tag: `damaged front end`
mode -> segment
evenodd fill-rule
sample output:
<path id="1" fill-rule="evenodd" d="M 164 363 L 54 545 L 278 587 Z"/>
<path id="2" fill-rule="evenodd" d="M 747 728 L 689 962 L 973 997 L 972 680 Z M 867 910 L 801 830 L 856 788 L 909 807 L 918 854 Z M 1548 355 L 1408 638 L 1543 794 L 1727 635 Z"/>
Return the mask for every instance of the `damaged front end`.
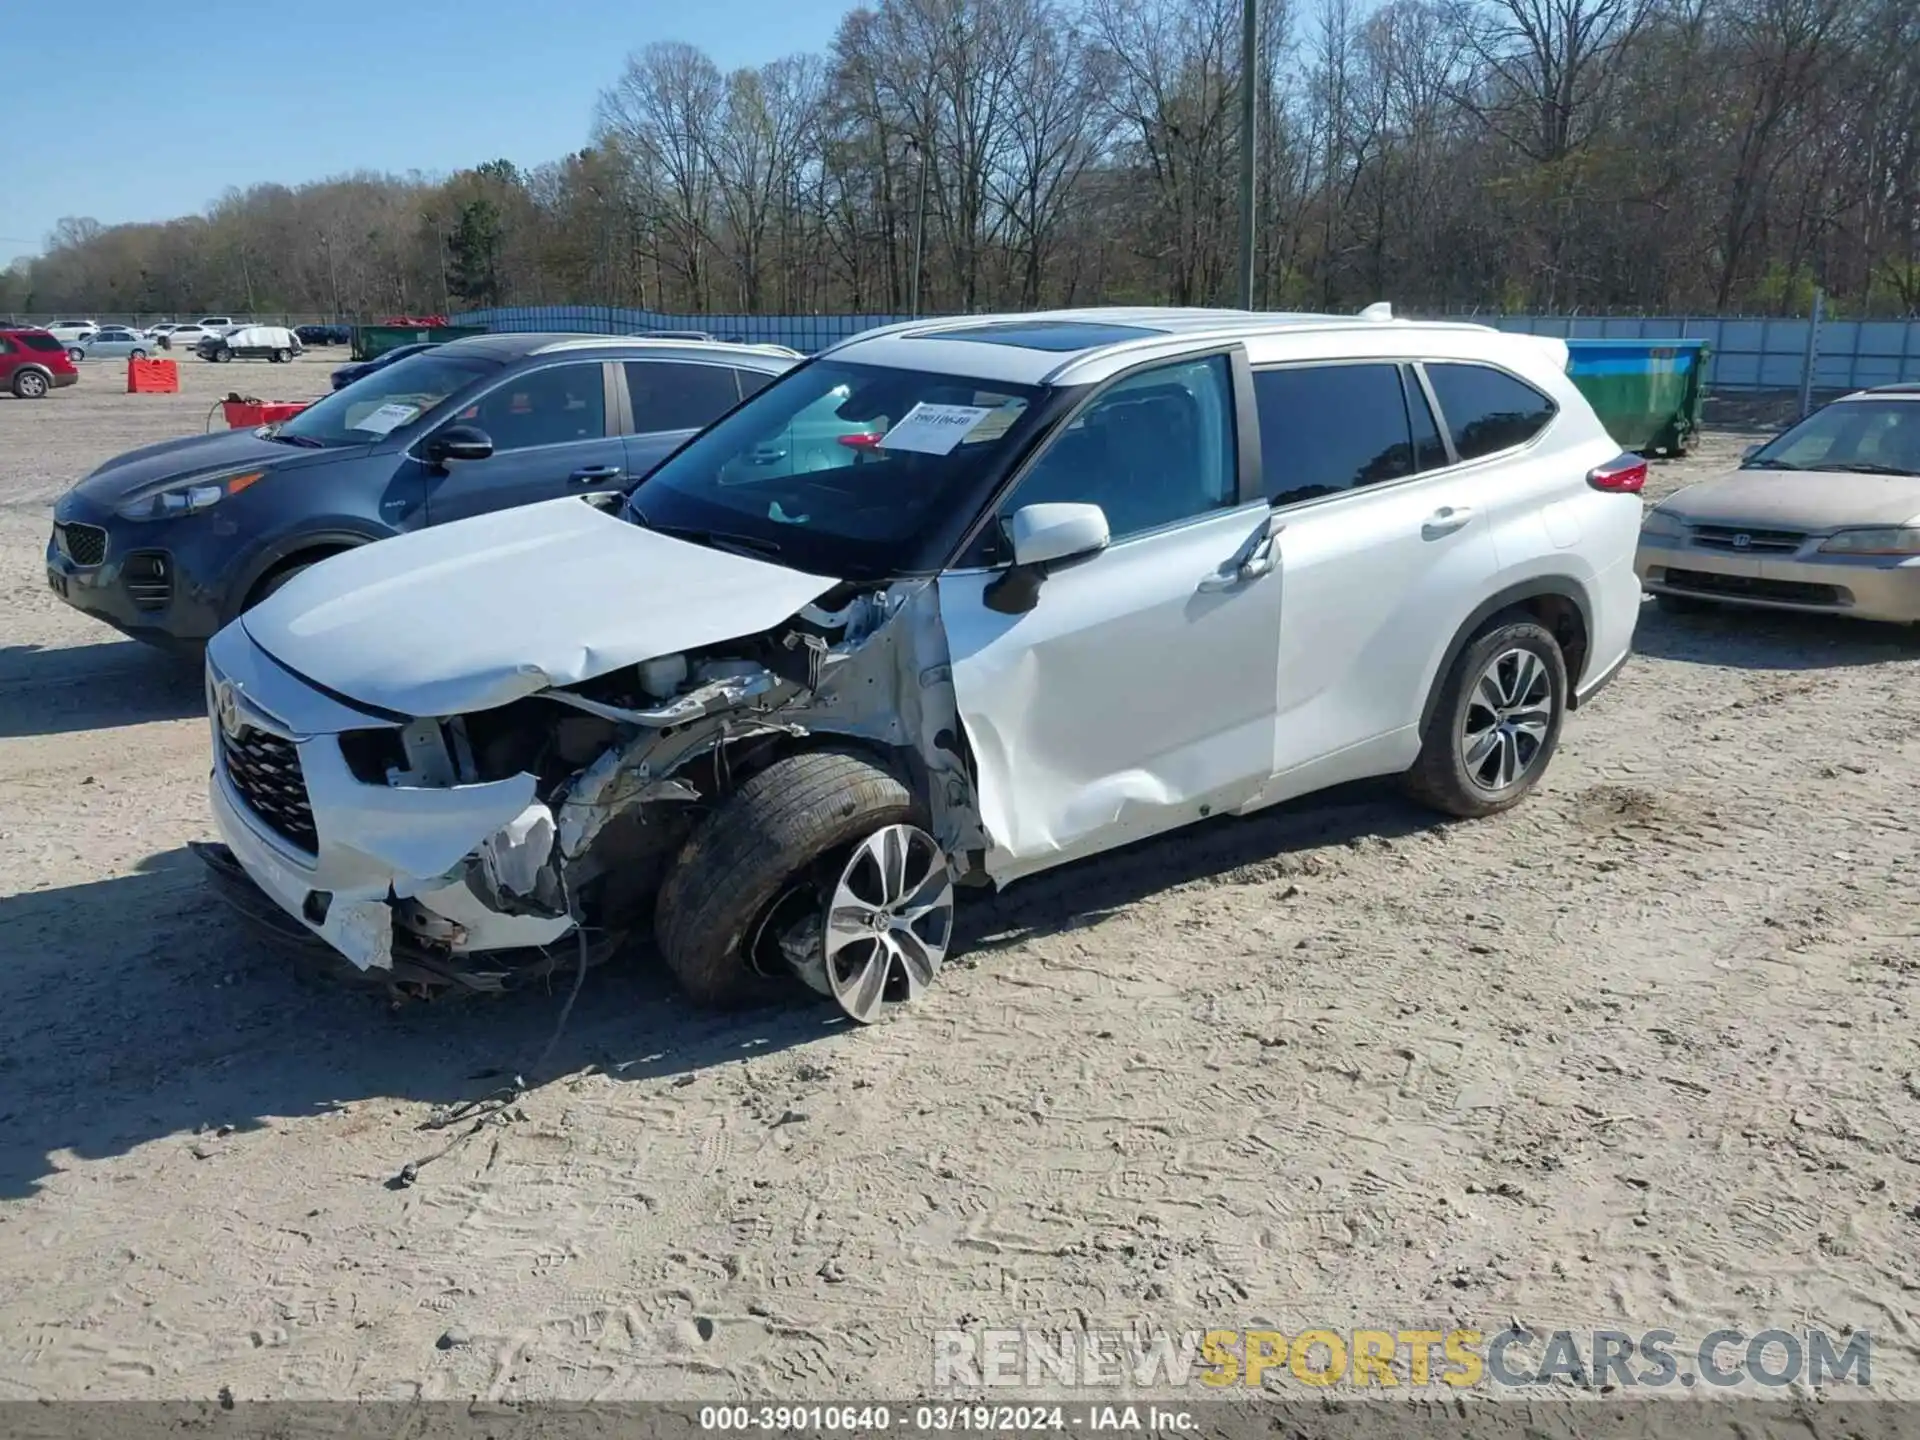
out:
<path id="1" fill-rule="evenodd" d="M 591 959 L 608 954 L 645 921 L 664 878 L 703 821 L 747 779 L 777 760 L 813 746 L 850 745 L 875 755 L 912 788 L 954 881 L 978 874 L 986 848 L 955 703 L 936 585 L 920 579 L 881 586 L 835 585 L 768 630 L 629 660 L 564 683 L 524 665 L 513 697 L 445 717 L 379 712 L 295 674 L 236 623 L 209 646 L 207 679 L 216 753 L 211 794 L 227 850 L 206 853 L 215 876 L 254 916 L 323 940 L 362 971 L 434 987 L 505 990 L 572 960 L 584 935 Z M 737 918 L 744 931 L 769 934 L 751 962 L 783 964 L 813 988 L 835 994 L 817 963 L 832 896 L 822 891 L 817 905 L 783 894 L 777 926 L 767 915 Z"/>

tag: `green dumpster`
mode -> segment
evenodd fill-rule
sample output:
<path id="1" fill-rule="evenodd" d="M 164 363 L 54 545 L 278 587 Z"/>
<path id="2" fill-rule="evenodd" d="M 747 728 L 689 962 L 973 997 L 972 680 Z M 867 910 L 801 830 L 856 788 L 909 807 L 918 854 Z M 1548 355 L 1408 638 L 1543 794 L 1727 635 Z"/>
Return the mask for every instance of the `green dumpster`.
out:
<path id="1" fill-rule="evenodd" d="M 1611 434 L 1626 451 L 1682 455 L 1700 427 L 1705 395 L 1705 371 L 1710 349 L 1705 340 L 1626 340 L 1568 339 L 1568 374 Z"/>
<path id="2" fill-rule="evenodd" d="M 359 326 L 354 329 L 352 358 L 357 361 L 374 359 L 387 351 L 403 345 L 419 343 L 438 343 L 488 333 L 485 327 L 444 326 L 423 328 L 379 326 Z"/>

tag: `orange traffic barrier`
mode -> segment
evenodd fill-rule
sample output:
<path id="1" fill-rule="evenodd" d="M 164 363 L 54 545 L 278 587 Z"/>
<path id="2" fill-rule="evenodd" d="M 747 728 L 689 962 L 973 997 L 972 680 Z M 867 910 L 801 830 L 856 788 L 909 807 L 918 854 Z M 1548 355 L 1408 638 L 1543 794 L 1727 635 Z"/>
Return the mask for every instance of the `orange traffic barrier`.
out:
<path id="1" fill-rule="evenodd" d="M 128 361 L 127 393 L 171 394 L 179 391 L 178 365 L 176 361 L 133 358 Z"/>

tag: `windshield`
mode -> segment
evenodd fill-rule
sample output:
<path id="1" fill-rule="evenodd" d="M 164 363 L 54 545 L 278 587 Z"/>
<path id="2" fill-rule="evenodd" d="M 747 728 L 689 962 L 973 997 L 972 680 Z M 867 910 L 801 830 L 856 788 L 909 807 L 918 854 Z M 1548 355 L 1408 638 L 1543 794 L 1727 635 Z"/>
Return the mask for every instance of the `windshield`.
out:
<path id="1" fill-rule="evenodd" d="M 332 446 L 369 444 L 431 412 L 453 394 L 498 367 L 495 363 L 474 357 L 452 357 L 439 352 L 413 356 L 381 368 L 322 399 L 279 426 L 274 437 L 298 443 Z"/>
<path id="2" fill-rule="evenodd" d="M 1920 476 L 1920 400 L 1887 399 L 1835 402 L 1762 447 L 1746 461 L 1743 468 L 1840 471 Z"/>
<path id="3" fill-rule="evenodd" d="M 769 557 L 796 568 L 849 578 L 875 578 L 938 569 L 990 491 L 1044 420 L 1041 388 L 899 369 L 819 361 L 790 372 L 677 451 L 631 494 L 628 514 L 647 527 Z"/>

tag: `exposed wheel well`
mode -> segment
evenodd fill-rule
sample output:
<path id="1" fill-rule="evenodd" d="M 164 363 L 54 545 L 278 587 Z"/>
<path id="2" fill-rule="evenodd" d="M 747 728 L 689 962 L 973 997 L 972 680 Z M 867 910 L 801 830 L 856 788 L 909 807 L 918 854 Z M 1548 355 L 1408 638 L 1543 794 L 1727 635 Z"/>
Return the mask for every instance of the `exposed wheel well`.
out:
<path id="1" fill-rule="evenodd" d="M 1589 641 L 1586 618 L 1580 606 L 1567 596 L 1555 592 L 1530 598 L 1514 608 L 1529 614 L 1555 637 L 1564 658 L 1570 690 L 1577 687 L 1587 662 Z"/>
<path id="2" fill-rule="evenodd" d="M 919 767 L 906 752 L 861 737 L 823 732 L 816 732 L 798 736 L 782 733 L 749 736 L 723 744 L 696 763 L 691 780 L 705 795 L 722 796 L 782 758 L 809 751 L 829 751 L 856 754 L 901 777 L 918 793 L 925 794 Z"/>
<path id="3" fill-rule="evenodd" d="M 282 557 L 256 578 L 239 610 L 248 609 L 258 602 L 279 578 L 291 571 L 317 562 L 356 547 L 352 543 L 328 542 L 317 544 Z"/>
<path id="4" fill-rule="evenodd" d="M 1553 635 L 1563 655 L 1571 695 L 1577 688 L 1588 660 L 1590 632 L 1586 609 L 1577 589 L 1560 588 L 1573 582 L 1545 580 L 1529 582 L 1488 600 L 1461 626 L 1434 673 L 1420 721 L 1420 735 L 1425 735 L 1442 689 L 1460 653 L 1478 636 L 1500 625 L 1519 618 L 1536 622 Z"/>

